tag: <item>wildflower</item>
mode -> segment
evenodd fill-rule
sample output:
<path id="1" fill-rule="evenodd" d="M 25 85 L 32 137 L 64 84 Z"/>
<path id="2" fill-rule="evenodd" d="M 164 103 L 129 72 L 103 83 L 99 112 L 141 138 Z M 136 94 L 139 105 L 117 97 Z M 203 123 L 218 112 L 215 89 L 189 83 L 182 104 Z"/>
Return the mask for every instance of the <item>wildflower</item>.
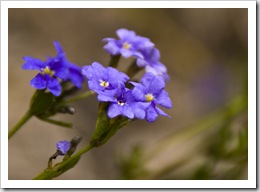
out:
<path id="1" fill-rule="evenodd" d="M 150 47 L 152 48 L 149 48 L 141 50 L 142 53 L 144 57 L 142 58 L 138 58 L 137 61 L 137 65 L 140 67 L 144 67 L 151 64 L 159 62 L 160 58 L 160 54 L 159 50 L 154 47 Z"/>
<path id="2" fill-rule="evenodd" d="M 120 84 L 118 90 L 118 91 L 114 99 L 111 99 L 110 102 L 111 102 L 108 109 L 108 116 L 111 118 L 121 115 L 128 117 L 130 119 L 136 118 L 140 119 L 144 119 L 145 117 L 145 108 L 141 103 L 136 101 L 132 94 L 132 91 L 126 88 L 125 88 L 124 84 Z"/>
<path id="3" fill-rule="evenodd" d="M 88 79 L 88 83 L 89 89 L 90 89 L 98 93 L 98 100 L 101 101 L 109 101 L 115 96 L 117 92 L 118 86 L 121 83 L 125 83 L 129 78 L 126 74 L 118 71 L 117 69 L 110 67 L 104 68 L 100 63 L 96 62 L 95 62 L 90 66 L 83 66 L 82 69 L 82 74 Z"/>
<path id="4" fill-rule="evenodd" d="M 81 88 L 82 84 L 84 81 L 84 80 L 83 76 L 81 72 L 81 68 L 77 66 L 78 65 L 72 63 L 66 60 L 65 53 L 64 53 L 62 48 L 60 44 L 56 41 L 54 43 L 56 50 L 58 54 L 55 59 L 57 59 L 57 57 L 62 57 L 65 67 L 65 68 L 61 75 L 60 73 L 60 78 L 65 81 L 70 80 L 77 88 Z"/>
<path id="5" fill-rule="evenodd" d="M 121 54 L 123 57 L 128 58 L 132 56 L 136 57 L 137 61 L 137 65 L 140 67 L 145 67 L 146 72 L 150 72 L 156 75 L 162 76 L 167 82 L 169 79 L 169 77 L 167 73 L 167 68 L 159 61 L 160 59 L 160 54 L 159 50 L 154 47 L 154 45 L 148 38 L 136 35 L 135 31 L 131 31 L 126 29 L 120 29 L 116 32 L 120 40 L 113 39 L 115 38 L 105 38 L 103 41 L 109 42 L 104 46 L 104 48 L 109 54 L 113 55 L 117 55 Z"/>
<path id="6" fill-rule="evenodd" d="M 65 140 L 64 140 L 57 142 L 56 145 L 58 151 L 62 153 L 59 155 L 65 155 L 70 148 L 71 147 L 71 143 Z"/>
<path id="7" fill-rule="evenodd" d="M 169 117 L 165 112 L 156 106 L 157 104 L 161 106 L 166 108 L 170 108 L 172 107 L 172 103 L 169 97 L 167 92 L 164 90 L 165 86 L 165 83 L 163 78 L 159 76 L 157 76 L 149 72 L 142 77 L 141 82 L 141 83 L 130 82 L 135 86 L 132 92 L 132 94 L 136 100 L 137 101 L 142 102 L 148 104 L 148 106 L 146 106 L 146 115 L 145 117 L 148 122 L 152 122 L 155 121 L 158 116 L 158 114 Z"/>
<path id="8" fill-rule="evenodd" d="M 47 88 L 53 95 L 58 96 L 60 95 L 62 88 L 59 79 L 65 81 L 70 80 L 76 87 L 80 88 L 84 80 L 82 75 L 80 72 L 80 68 L 76 66 L 76 65 L 69 62 L 67 60 L 60 44 L 56 41 L 55 40 L 54 44 L 57 54 L 54 58 L 48 57 L 46 61 L 42 61 L 39 59 L 34 58 L 27 56 L 23 57 L 23 58 L 25 62 L 22 67 L 22 69 L 27 70 L 39 70 L 40 72 L 30 81 L 30 85 L 35 88 L 40 90 L 43 89 Z"/>
<path id="9" fill-rule="evenodd" d="M 141 49 L 145 49 L 147 47 L 151 47 L 155 45 L 147 38 L 141 36 L 137 36 L 135 32 L 123 28 L 116 31 L 116 32 L 119 38 L 119 40 L 117 40 L 113 38 L 105 38 L 103 41 L 109 42 L 104 46 L 104 48 L 109 54 L 113 55 L 117 55 L 121 54 L 123 57 L 128 58 L 132 56 L 139 58 L 143 58 L 143 56 L 141 52 L 140 51 Z"/>
<path id="10" fill-rule="evenodd" d="M 67 80 L 70 80 L 77 88 L 81 88 L 82 86 L 83 81 L 84 83 L 84 78 L 81 72 L 81 68 L 74 64 L 70 63 L 68 63 L 67 74 Z"/>
<path id="11" fill-rule="evenodd" d="M 148 65 L 145 67 L 145 71 L 148 72 L 153 73 L 153 74 L 158 76 L 162 76 L 167 83 L 170 79 L 169 75 L 168 75 L 166 66 L 163 64 L 159 62 L 156 63 L 154 63 L 150 65 Z"/>
<path id="12" fill-rule="evenodd" d="M 154 47 L 150 47 L 152 48 L 147 48 L 141 51 L 144 57 L 142 58 L 138 58 L 137 61 L 137 65 L 140 67 L 145 67 L 146 72 L 150 72 L 154 74 L 155 75 L 157 75 L 162 76 L 167 82 L 169 79 L 169 77 L 167 73 L 167 69 L 166 66 L 159 61 L 160 59 L 160 54 L 159 50 Z"/>

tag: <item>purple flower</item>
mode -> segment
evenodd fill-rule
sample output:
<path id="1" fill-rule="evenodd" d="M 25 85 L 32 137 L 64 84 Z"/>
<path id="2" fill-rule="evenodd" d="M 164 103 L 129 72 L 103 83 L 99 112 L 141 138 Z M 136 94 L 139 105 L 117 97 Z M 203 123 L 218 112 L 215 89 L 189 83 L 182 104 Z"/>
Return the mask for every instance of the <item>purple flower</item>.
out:
<path id="1" fill-rule="evenodd" d="M 63 80 L 64 81 L 70 80 L 76 87 L 80 88 L 82 83 L 83 83 L 84 79 L 81 73 L 80 72 L 80 68 L 73 64 L 67 61 L 67 60 L 60 44 L 56 41 L 55 40 L 54 44 L 57 54 L 54 58 L 48 57 L 46 61 L 42 61 L 38 59 L 27 56 L 23 57 L 23 58 L 25 62 L 22 67 L 22 69 L 27 70 L 39 70 L 40 72 L 31 80 L 30 85 L 35 88 L 40 90 L 43 89 L 47 88 L 53 95 L 58 96 L 60 95 L 62 88 L 59 79 Z"/>
<path id="2" fill-rule="evenodd" d="M 71 143 L 65 140 L 63 140 L 56 143 L 57 150 L 61 152 L 63 154 L 61 155 L 65 155 L 70 148 L 71 147 Z"/>
<path id="3" fill-rule="evenodd" d="M 100 64 L 98 62 L 94 62 L 91 66 L 83 66 L 82 69 L 82 74 L 88 79 L 88 83 L 89 89 L 90 89 L 98 93 L 98 100 L 101 101 L 110 101 L 117 93 L 118 89 L 118 85 L 121 83 L 125 83 L 129 78 L 126 74 L 118 71 L 117 69 L 110 67 L 105 68 Z"/>
<path id="4" fill-rule="evenodd" d="M 84 83 L 84 78 L 81 72 L 81 68 L 76 65 L 72 63 L 68 63 L 67 74 L 67 80 L 70 80 L 77 88 L 81 88 L 82 86 L 83 81 Z"/>
<path id="5" fill-rule="evenodd" d="M 145 49 L 147 47 L 151 47 L 155 45 L 147 38 L 141 36 L 137 36 L 135 32 L 123 28 L 116 31 L 116 32 L 119 38 L 119 40 L 117 40 L 113 38 L 105 38 L 103 41 L 109 42 L 104 46 L 104 48 L 109 54 L 113 55 L 117 55 L 121 54 L 123 57 L 128 58 L 132 56 L 139 58 L 143 58 L 143 56 L 141 52 L 140 51 L 141 49 Z"/>
<path id="6" fill-rule="evenodd" d="M 117 55 L 121 54 L 123 57 L 127 58 L 132 56 L 136 57 L 137 61 L 137 65 L 140 67 L 145 67 L 146 72 L 150 72 L 156 75 L 162 76 L 167 82 L 169 79 L 169 77 L 167 73 L 167 68 L 159 61 L 160 59 L 160 54 L 159 50 L 155 48 L 153 43 L 147 38 L 140 36 L 136 35 L 135 31 L 131 31 L 126 29 L 120 29 L 116 32 L 120 40 L 118 40 L 113 38 L 105 38 L 103 41 L 109 42 L 104 46 L 104 48 L 109 54 L 113 55 Z"/>
<path id="7" fill-rule="evenodd" d="M 142 58 L 138 58 L 137 61 L 137 65 L 140 67 L 144 67 L 151 64 L 159 62 L 160 58 L 160 54 L 159 50 L 154 47 L 150 47 L 152 48 L 148 48 L 141 50 L 141 51 L 144 57 Z"/>
<path id="8" fill-rule="evenodd" d="M 81 72 L 81 68 L 74 64 L 66 60 L 65 53 L 64 53 L 62 48 L 60 44 L 56 41 L 54 43 L 56 50 L 58 54 L 55 59 L 57 59 L 57 57 L 64 56 L 62 57 L 65 67 L 65 68 L 63 72 L 60 76 L 61 79 L 65 81 L 70 80 L 77 88 L 81 88 L 82 86 L 83 81 L 84 83 L 84 78 Z"/>
<path id="9" fill-rule="evenodd" d="M 156 63 L 154 63 L 150 65 L 147 65 L 145 68 L 146 72 L 148 72 L 153 73 L 153 74 L 158 76 L 162 76 L 167 83 L 170 79 L 169 75 L 167 73 L 167 69 L 165 65 L 159 62 Z"/>
<path id="10" fill-rule="evenodd" d="M 146 117 L 145 117 L 148 122 L 152 122 L 155 121 L 159 114 L 164 116 L 168 116 L 166 113 L 156 106 L 157 104 L 161 106 L 166 108 L 170 108 L 172 107 L 172 103 L 169 97 L 167 92 L 164 90 L 165 86 L 165 83 L 163 78 L 159 76 L 157 76 L 151 73 L 146 73 L 142 78 L 140 83 L 130 82 L 135 86 L 132 92 L 132 94 L 136 100 L 137 101 L 142 102 L 147 104 L 148 102 L 148 106 L 146 109 Z"/>
<path id="11" fill-rule="evenodd" d="M 145 67 L 146 72 L 150 72 L 154 74 L 155 75 L 157 75 L 162 76 L 167 82 L 169 79 L 169 77 L 167 73 L 167 69 L 165 65 L 164 65 L 159 61 L 160 59 L 160 54 L 159 50 L 153 47 L 149 48 L 147 48 L 141 51 L 144 57 L 142 58 L 138 58 L 137 61 L 137 65 L 140 67 Z"/>
<path id="12" fill-rule="evenodd" d="M 145 117 L 145 106 L 139 102 L 136 101 L 132 94 L 131 90 L 125 88 L 124 84 L 120 84 L 118 90 L 117 94 L 116 94 L 115 98 L 111 98 L 110 101 L 111 102 L 108 109 L 108 116 L 111 118 L 121 115 L 128 117 L 130 119 L 136 118 L 140 119 L 144 119 Z"/>

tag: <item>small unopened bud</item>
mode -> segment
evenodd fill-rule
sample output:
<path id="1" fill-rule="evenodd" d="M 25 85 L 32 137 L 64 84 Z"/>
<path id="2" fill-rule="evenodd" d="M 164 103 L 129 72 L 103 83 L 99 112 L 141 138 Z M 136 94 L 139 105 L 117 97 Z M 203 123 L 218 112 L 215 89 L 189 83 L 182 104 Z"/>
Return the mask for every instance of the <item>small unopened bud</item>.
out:
<path id="1" fill-rule="evenodd" d="M 83 137 L 77 136 L 73 138 L 70 142 L 70 147 L 65 156 L 63 159 L 63 161 L 69 158 L 70 158 L 70 156 L 74 153 L 76 149 L 78 144 L 81 142 L 82 138 Z"/>
<path id="2" fill-rule="evenodd" d="M 60 141 L 56 143 L 57 150 L 49 159 L 48 164 L 48 168 L 51 169 L 52 167 L 52 161 L 54 158 L 55 160 L 57 156 L 64 156 L 68 151 L 71 147 L 71 143 L 65 140 L 61 141 Z"/>
<path id="3" fill-rule="evenodd" d="M 75 108 L 71 106 L 62 106 L 64 107 L 60 107 L 57 112 L 59 113 L 70 114 L 74 114 L 75 112 Z"/>

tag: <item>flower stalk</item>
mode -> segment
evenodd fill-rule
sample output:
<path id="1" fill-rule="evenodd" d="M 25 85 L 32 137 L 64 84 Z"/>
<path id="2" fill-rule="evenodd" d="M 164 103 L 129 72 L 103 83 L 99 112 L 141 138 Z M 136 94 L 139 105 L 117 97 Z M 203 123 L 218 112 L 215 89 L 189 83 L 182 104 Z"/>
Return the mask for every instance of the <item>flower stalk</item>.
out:
<path id="1" fill-rule="evenodd" d="M 127 69 L 126 72 L 127 75 L 131 78 L 135 76 L 136 74 L 142 70 L 142 68 L 141 68 L 136 64 L 136 60 L 134 60 Z"/>
<path id="2" fill-rule="evenodd" d="M 48 168 L 43 171 L 38 175 L 32 180 L 49 180 L 54 178 L 62 174 L 68 170 L 74 167 L 77 163 L 81 157 L 81 155 L 85 154 L 87 152 L 93 148 L 93 145 L 89 144 L 88 144 L 79 151 L 74 155 L 60 163 L 56 164 L 53 168 L 49 169 Z"/>
<path id="3" fill-rule="evenodd" d="M 86 98 L 90 96 L 95 94 L 95 92 L 93 91 L 89 91 L 89 90 L 85 92 L 74 97 L 63 102 L 62 104 L 66 104 L 75 102 Z"/>
<path id="4" fill-rule="evenodd" d="M 110 62 L 109 61 L 109 66 L 112 67 L 117 68 L 119 60 L 120 60 L 121 55 L 120 54 L 118 55 L 114 55 L 116 56 L 111 55 Z"/>
<path id="5" fill-rule="evenodd" d="M 69 123 L 56 120 L 48 118 L 39 118 L 39 119 L 48 123 L 63 127 L 68 128 L 72 128 L 73 127 L 72 123 Z"/>
<path id="6" fill-rule="evenodd" d="M 10 139 L 23 125 L 33 116 L 31 112 L 29 111 L 27 111 L 22 118 L 18 121 L 16 125 L 12 128 L 11 129 L 8 133 L 8 139 Z"/>

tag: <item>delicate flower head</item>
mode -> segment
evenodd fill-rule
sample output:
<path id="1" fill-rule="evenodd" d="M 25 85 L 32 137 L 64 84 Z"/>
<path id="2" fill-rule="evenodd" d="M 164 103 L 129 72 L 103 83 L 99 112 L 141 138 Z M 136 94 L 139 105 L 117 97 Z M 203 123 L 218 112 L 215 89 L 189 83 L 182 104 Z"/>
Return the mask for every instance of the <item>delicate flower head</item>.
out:
<path id="1" fill-rule="evenodd" d="M 150 47 L 152 48 L 148 48 L 141 51 L 144 57 L 142 58 L 138 58 L 137 61 L 137 65 L 140 67 L 145 67 L 146 72 L 150 72 L 154 74 L 155 75 L 157 75 L 162 76 L 167 82 L 169 79 L 169 77 L 167 73 L 167 69 L 166 66 L 159 61 L 160 59 L 160 54 L 159 50 L 154 47 Z"/>
<path id="2" fill-rule="evenodd" d="M 80 72 L 80 68 L 76 66 L 76 65 L 69 62 L 67 60 L 60 44 L 56 41 L 54 41 L 54 45 L 57 52 L 57 55 L 54 57 L 48 57 L 46 61 L 42 61 L 38 59 L 27 56 L 23 57 L 23 58 L 25 62 L 22 67 L 22 69 L 27 70 L 39 70 L 40 72 L 31 80 L 30 85 L 35 88 L 38 89 L 43 89 L 47 88 L 53 95 L 58 96 L 60 95 L 62 88 L 58 79 L 60 79 L 64 81 L 70 80 L 76 87 L 80 88 L 84 80 L 82 75 Z"/>
<path id="3" fill-rule="evenodd" d="M 58 150 L 63 154 L 61 155 L 65 155 L 70 148 L 71 147 L 71 143 L 65 140 L 63 140 L 56 143 L 57 150 Z"/>
<path id="4" fill-rule="evenodd" d="M 146 49 L 144 48 L 149 47 L 155 46 L 154 45 L 148 38 L 136 35 L 135 31 L 131 31 L 123 28 L 116 31 L 116 32 L 119 38 L 119 40 L 117 40 L 113 38 L 105 38 L 104 41 L 108 42 L 104 47 L 104 48 L 109 54 L 113 55 L 117 55 L 121 54 L 123 57 L 127 58 L 133 56 L 137 57 L 138 58 L 143 58 L 143 54 L 139 51 L 142 49 Z"/>
<path id="5" fill-rule="evenodd" d="M 110 67 L 104 68 L 100 63 L 96 62 L 95 62 L 90 66 L 83 66 L 82 69 L 82 74 L 88 79 L 88 83 L 89 89 L 90 89 L 98 93 L 98 100 L 101 101 L 108 101 L 112 98 L 114 97 L 117 92 L 118 85 L 121 83 L 125 83 L 129 78 L 126 74 L 118 71 L 117 69 Z"/>
<path id="6" fill-rule="evenodd" d="M 65 54 L 60 44 L 56 41 L 54 43 L 56 50 L 58 54 L 54 59 L 57 60 L 59 60 L 59 56 L 62 59 L 65 64 L 65 68 L 62 75 L 59 75 L 63 77 L 60 77 L 60 78 L 65 81 L 70 80 L 77 88 L 81 88 L 82 84 L 84 81 L 84 80 L 83 76 L 81 72 L 81 68 L 77 66 L 77 65 L 70 62 L 66 59 Z"/>
<path id="7" fill-rule="evenodd" d="M 154 74 L 155 75 L 163 77 L 166 82 L 168 82 L 170 79 L 169 75 L 168 75 L 166 66 L 163 64 L 159 62 L 155 63 L 154 63 L 150 65 L 147 65 L 145 68 L 146 72 L 149 72 Z"/>
<path id="8" fill-rule="evenodd" d="M 135 86 L 132 92 L 132 94 L 136 100 L 137 101 L 142 102 L 148 104 L 147 108 L 146 109 L 146 121 L 151 122 L 155 121 L 158 115 L 159 114 L 165 116 L 169 116 L 159 108 L 155 105 L 158 104 L 163 107 L 167 108 L 171 108 L 172 107 L 172 103 L 169 97 L 167 92 L 164 90 L 165 86 L 165 83 L 163 78 L 159 76 L 157 76 L 151 73 L 147 73 L 141 78 L 141 83 L 137 83 L 133 82 L 131 83 Z"/>
<path id="9" fill-rule="evenodd" d="M 150 47 L 142 50 L 141 51 L 144 57 L 142 58 L 138 58 L 137 61 L 137 65 L 140 67 L 145 67 L 145 66 L 153 64 L 159 62 L 160 58 L 160 54 L 159 50 L 154 47 Z"/>
<path id="10" fill-rule="evenodd" d="M 125 88 L 124 84 L 120 84 L 118 90 L 118 91 L 114 99 L 112 97 L 110 101 L 111 102 L 108 109 L 108 116 L 111 118 L 121 115 L 128 117 L 130 119 L 136 118 L 140 119 L 144 119 L 145 117 L 145 106 L 141 104 L 142 103 L 136 101 L 132 94 L 132 91 L 126 88 Z"/>
<path id="11" fill-rule="evenodd" d="M 84 78 L 81 72 L 81 68 L 76 65 L 72 63 L 69 63 L 68 61 L 67 72 L 67 80 L 70 80 L 77 88 L 81 88 L 82 86 L 83 81 L 84 83 Z"/>
<path id="12" fill-rule="evenodd" d="M 105 38 L 104 41 L 108 43 L 104 46 L 104 48 L 109 54 L 113 55 L 117 55 L 121 54 L 122 56 L 126 58 L 131 57 L 131 56 L 136 57 L 137 61 L 137 65 L 140 67 L 145 67 L 146 72 L 150 72 L 156 75 L 162 76 L 167 82 L 169 79 L 169 77 L 167 73 L 167 68 L 160 61 L 160 54 L 159 50 L 154 47 L 154 45 L 148 38 L 136 35 L 137 34 L 133 31 L 128 30 L 123 28 L 116 31 L 117 34 L 119 38 L 119 40 L 112 38 Z"/>

